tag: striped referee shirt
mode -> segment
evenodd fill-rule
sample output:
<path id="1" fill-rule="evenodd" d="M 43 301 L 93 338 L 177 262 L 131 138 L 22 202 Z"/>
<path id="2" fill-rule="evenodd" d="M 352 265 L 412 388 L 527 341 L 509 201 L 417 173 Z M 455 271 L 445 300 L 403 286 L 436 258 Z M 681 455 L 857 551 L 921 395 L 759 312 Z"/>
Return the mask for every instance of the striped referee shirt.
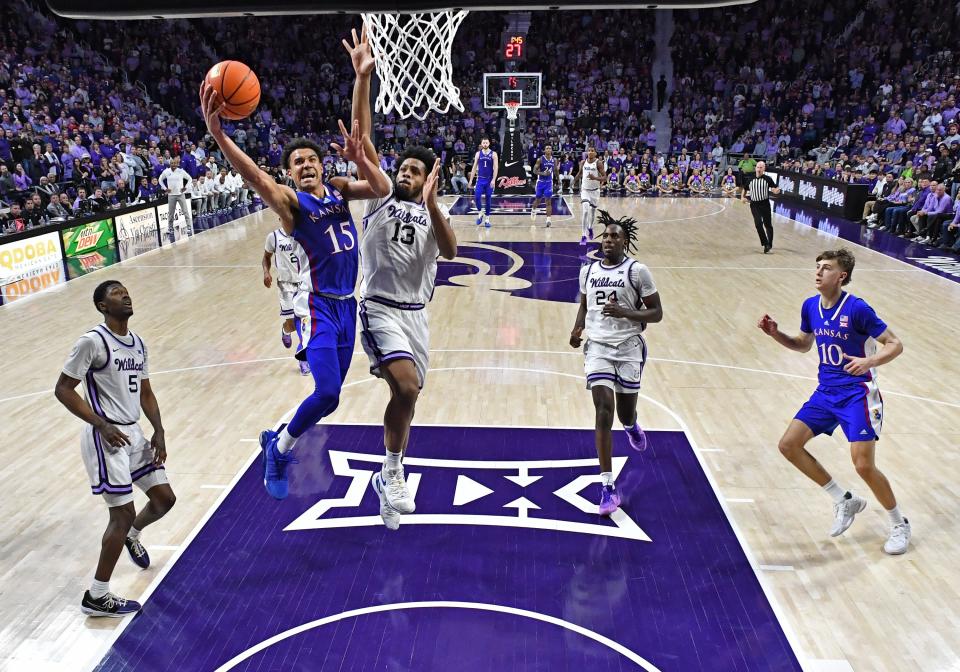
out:
<path id="1" fill-rule="evenodd" d="M 776 188 L 776 182 L 765 173 L 764 175 L 754 177 L 749 183 L 749 193 L 751 202 L 763 202 L 769 200 L 769 191 L 771 187 Z"/>

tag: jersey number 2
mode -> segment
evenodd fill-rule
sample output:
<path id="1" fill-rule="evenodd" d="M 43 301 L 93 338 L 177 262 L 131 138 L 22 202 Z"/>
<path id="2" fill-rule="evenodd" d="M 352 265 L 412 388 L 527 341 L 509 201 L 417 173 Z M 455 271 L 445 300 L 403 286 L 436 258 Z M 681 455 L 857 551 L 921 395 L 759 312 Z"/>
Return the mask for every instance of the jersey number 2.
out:
<path id="1" fill-rule="evenodd" d="M 596 305 L 601 306 L 606 304 L 609 300 L 618 301 L 616 291 L 613 291 L 608 294 L 601 290 L 596 291 Z"/>

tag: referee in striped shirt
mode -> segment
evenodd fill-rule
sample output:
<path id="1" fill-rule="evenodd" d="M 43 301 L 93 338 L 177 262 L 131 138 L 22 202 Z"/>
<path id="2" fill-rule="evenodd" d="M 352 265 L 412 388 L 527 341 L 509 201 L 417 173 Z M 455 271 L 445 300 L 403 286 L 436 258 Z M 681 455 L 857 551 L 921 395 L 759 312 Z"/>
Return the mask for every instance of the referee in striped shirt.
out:
<path id="1" fill-rule="evenodd" d="M 769 252 L 773 244 L 773 234 L 771 204 L 769 196 L 771 192 L 778 195 L 781 191 L 772 178 L 765 174 L 765 162 L 761 161 L 756 164 L 755 176 L 748 182 L 748 191 L 751 211 L 764 254 Z"/>

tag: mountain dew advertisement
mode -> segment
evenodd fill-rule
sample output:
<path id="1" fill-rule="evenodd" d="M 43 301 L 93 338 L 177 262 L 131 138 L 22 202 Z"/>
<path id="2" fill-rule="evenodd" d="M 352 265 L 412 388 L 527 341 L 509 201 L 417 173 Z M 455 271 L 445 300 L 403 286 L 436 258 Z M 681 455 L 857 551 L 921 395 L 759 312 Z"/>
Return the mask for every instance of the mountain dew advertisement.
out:
<path id="1" fill-rule="evenodd" d="M 62 230 L 61 234 L 67 263 L 67 275 L 72 279 L 93 271 L 112 265 L 118 261 L 116 241 L 111 219 L 105 219 Z"/>
<path id="2" fill-rule="evenodd" d="M 108 246 L 115 246 L 115 238 L 110 218 L 65 229 L 61 233 L 66 257 L 70 258 L 80 256 Z"/>

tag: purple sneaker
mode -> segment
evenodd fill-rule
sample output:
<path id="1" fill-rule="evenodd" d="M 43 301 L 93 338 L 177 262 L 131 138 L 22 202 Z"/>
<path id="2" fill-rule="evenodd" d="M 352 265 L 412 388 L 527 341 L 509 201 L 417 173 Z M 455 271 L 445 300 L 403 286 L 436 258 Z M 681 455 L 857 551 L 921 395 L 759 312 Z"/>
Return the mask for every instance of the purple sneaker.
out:
<path id="1" fill-rule="evenodd" d="M 299 362 L 300 371 L 301 375 L 306 376 L 310 376 L 311 372 L 308 362 L 304 361 Z"/>
<path id="2" fill-rule="evenodd" d="M 642 453 L 647 447 L 647 439 L 644 432 L 636 423 L 633 428 L 625 428 L 630 446 L 635 450 Z"/>
<path id="3" fill-rule="evenodd" d="M 586 236 L 582 236 L 580 241 L 580 245 L 582 246 L 586 246 L 587 244 L 587 238 Z"/>
<path id="4" fill-rule="evenodd" d="M 619 494 L 613 486 L 603 486 L 601 490 L 601 498 L 599 506 L 599 514 L 602 516 L 608 516 L 618 509 L 621 503 L 621 498 Z"/>
<path id="5" fill-rule="evenodd" d="M 592 227 L 589 227 L 588 230 L 588 237 L 591 241 L 594 237 L 594 232 Z"/>
<path id="6" fill-rule="evenodd" d="M 145 548 L 142 544 L 139 539 L 134 540 L 127 536 L 124 543 L 131 559 L 136 565 L 142 569 L 147 569 L 150 565 L 150 558 Z"/>
<path id="7" fill-rule="evenodd" d="M 282 335 L 281 339 L 284 347 L 289 349 L 292 345 L 292 335 L 286 332 L 281 329 L 281 333 Z"/>

